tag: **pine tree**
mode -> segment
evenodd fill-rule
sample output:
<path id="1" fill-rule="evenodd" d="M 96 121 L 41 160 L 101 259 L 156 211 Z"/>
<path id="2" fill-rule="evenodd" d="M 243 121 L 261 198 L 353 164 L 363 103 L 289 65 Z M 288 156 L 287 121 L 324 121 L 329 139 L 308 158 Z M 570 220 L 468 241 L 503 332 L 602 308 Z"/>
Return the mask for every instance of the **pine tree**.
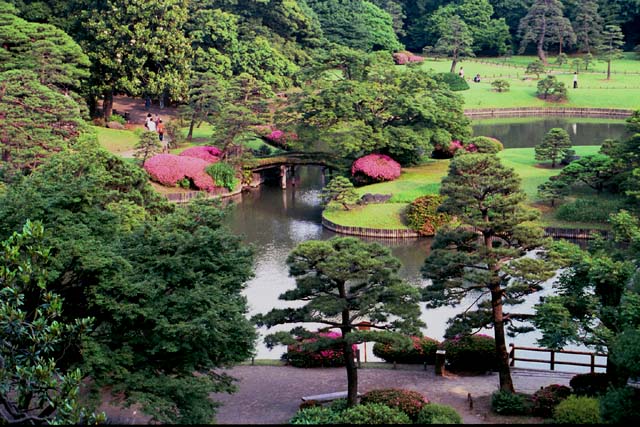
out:
<path id="1" fill-rule="evenodd" d="M 550 42 L 564 42 L 564 39 L 573 35 L 573 31 L 563 15 L 563 4 L 558 0 L 535 0 L 528 12 L 526 16 L 521 19 L 518 31 L 521 38 L 520 53 L 523 53 L 529 44 L 534 43 L 536 46 L 537 54 L 540 60 L 546 65 L 548 64 L 545 49 Z"/>
<path id="2" fill-rule="evenodd" d="M 522 303 L 525 296 L 540 291 L 542 282 L 553 276 L 557 264 L 544 251 L 536 257 L 524 257 L 528 252 L 551 243 L 543 238 L 543 229 L 527 224 L 539 214 L 523 206 L 526 196 L 520 189 L 520 179 L 513 169 L 504 167 L 494 154 L 462 154 L 452 159 L 447 177 L 443 178 L 440 194 L 447 197 L 439 210 L 456 216 L 462 224 L 455 228 L 442 228 L 438 230 L 429 255 L 423 267 L 423 275 L 433 281 L 422 293 L 428 308 L 461 304 L 466 296 L 473 295 L 472 304 L 452 320 L 446 335 L 469 334 L 483 327 L 493 328 L 499 364 L 500 389 L 513 393 L 514 389 L 509 366 L 509 357 L 505 339 L 506 328 L 513 332 L 525 330 L 513 324 L 518 320 L 523 320 L 526 315 L 506 311 L 507 306 Z M 471 309 L 477 304 L 476 311 Z"/>
<path id="3" fill-rule="evenodd" d="M 459 59 L 463 57 L 471 57 L 475 56 L 472 49 L 473 43 L 473 38 L 468 27 L 459 16 L 455 15 L 448 23 L 448 26 L 443 28 L 441 37 L 437 42 L 434 48 L 435 52 L 443 53 L 452 58 L 452 62 L 450 72 L 454 73 Z"/>
<path id="4" fill-rule="evenodd" d="M 578 2 L 578 8 L 573 25 L 576 37 L 578 48 L 584 52 L 591 54 L 592 51 L 599 43 L 602 31 L 602 18 L 598 12 L 598 5 L 596 1 L 590 0 Z"/>
<path id="5" fill-rule="evenodd" d="M 568 133 L 563 128 L 552 128 L 545 136 L 542 143 L 535 147 L 535 160 L 552 160 L 552 168 L 555 168 L 557 160 L 565 155 L 571 147 L 571 140 Z"/>
<path id="6" fill-rule="evenodd" d="M 624 43 L 624 35 L 618 25 L 606 25 L 602 34 L 602 38 L 601 43 L 598 49 L 599 54 L 599 58 L 607 62 L 607 80 L 610 80 L 611 74 L 611 62 L 615 59 L 622 57 L 622 52 L 621 48 Z"/>

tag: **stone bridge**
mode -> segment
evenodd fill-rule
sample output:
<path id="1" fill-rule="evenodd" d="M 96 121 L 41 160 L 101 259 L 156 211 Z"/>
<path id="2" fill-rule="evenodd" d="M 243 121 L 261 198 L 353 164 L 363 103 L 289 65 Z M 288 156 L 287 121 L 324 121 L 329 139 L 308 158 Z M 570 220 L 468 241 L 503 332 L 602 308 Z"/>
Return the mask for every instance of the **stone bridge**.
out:
<path id="1" fill-rule="evenodd" d="M 250 168 L 254 175 L 253 181 L 257 186 L 264 181 L 268 174 L 275 174 L 279 177 L 281 189 L 287 188 L 287 180 L 295 176 L 295 166 L 311 165 L 320 166 L 326 169 L 336 169 L 338 164 L 338 156 L 328 152 L 289 152 L 281 155 L 266 158 L 258 159 L 257 164 Z"/>

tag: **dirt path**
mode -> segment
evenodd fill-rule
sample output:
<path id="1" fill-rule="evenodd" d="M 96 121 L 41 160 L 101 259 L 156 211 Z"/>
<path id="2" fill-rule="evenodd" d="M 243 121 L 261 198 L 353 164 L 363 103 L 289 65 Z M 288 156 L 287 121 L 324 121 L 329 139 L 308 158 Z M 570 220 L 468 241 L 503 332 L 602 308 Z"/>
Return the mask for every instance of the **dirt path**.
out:
<path id="1" fill-rule="evenodd" d="M 119 114 L 128 113 L 129 115 L 129 124 L 144 126 L 145 118 L 149 112 L 155 117 L 156 113 L 164 121 L 171 119 L 177 118 L 177 108 L 168 106 L 162 109 L 156 104 L 152 104 L 148 111 L 145 108 L 145 102 L 144 98 L 134 98 L 122 95 L 114 96 L 113 107 Z"/>

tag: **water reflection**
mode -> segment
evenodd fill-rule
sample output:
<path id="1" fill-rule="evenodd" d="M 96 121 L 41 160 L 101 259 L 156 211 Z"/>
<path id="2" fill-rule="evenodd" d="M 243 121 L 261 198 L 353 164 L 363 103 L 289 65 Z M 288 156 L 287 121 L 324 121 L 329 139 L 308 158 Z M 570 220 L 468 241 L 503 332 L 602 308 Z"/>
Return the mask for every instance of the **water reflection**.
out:
<path id="1" fill-rule="evenodd" d="M 249 302 L 250 315 L 266 312 L 275 307 L 292 307 L 299 304 L 280 301 L 277 296 L 295 286 L 295 281 L 288 276 L 286 259 L 290 251 L 303 241 L 328 239 L 337 235 L 321 226 L 320 194 L 323 184 L 323 175 L 320 167 L 299 167 L 296 185 L 283 190 L 276 186 L 266 186 L 244 193 L 238 197 L 227 220 L 231 229 L 256 248 L 255 267 L 255 276 L 248 284 L 245 294 Z M 361 238 L 368 242 L 376 241 L 390 248 L 392 254 L 402 262 L 401 277 L 415 285 L 424 286 L 429 283 L 422 278 L 420 270 L 430 250 L 431 238 L 396 240 Z M 425 335 L 442 340 L 449 318 L 463 310 L 474 299 L 470 297 L 458 307 L 444 307 L 423 312 L 422 319 L 427 325 Z M 476 133 L 495 136 L 502 140 L 506 147 L 513 147 L 522 140 L 533 141 L 537 136 L 524 137 L 513 127 L 501 134 L 499 125 L 492 134 L 476 127 Z M 260 340 L 257 346 L 256 358 L 278 359 L 285 349 L 281 346 L 269 351 Z M 507 340 L 519 346 L 536 346 L 535 340 L 540 336 L 534 332 Z M 545 287 L 545 291 L 529 298 L 525 304 L 517 307 L 518 312 L 532 312 L 532 308 L 540 296 L 552 291 L 550 280 Z M 621 133 L 610 133 L 611 128 L 607 125 L 592 134 L 600 138 L 618 137 Z M 555 120 L 546 120 L 544 128 L 555 127 L 559 122 Z M 376 360 L 371 351 L 372 346 L 367 346 L 367 360 Z M 542 365 L 521 363 L 517 365 L 545 369 Z M 273 328 L 269 332 L 286 329 L 292 325 L 286 325 L 279 328 Z M 577 124 L 577 135 L 581 135 L 582 124 Z M 538 130 L 536 135 L 544 135 L 545 130 Z M 562 371 L 574 370 L 563 366 Z M 585 369 L 576 368 L 575 372 L 581 372 Z M 617 132 L 624 130 L 614 126 Z M 264 335 L 267 331 L 261 329 L 260 333 Z M 492 330 L 484 332 L 492 336 Z M 580 139 L 581 146 L 586 141 Z M 525 129 L 531 124 L 524 124 Z"/>

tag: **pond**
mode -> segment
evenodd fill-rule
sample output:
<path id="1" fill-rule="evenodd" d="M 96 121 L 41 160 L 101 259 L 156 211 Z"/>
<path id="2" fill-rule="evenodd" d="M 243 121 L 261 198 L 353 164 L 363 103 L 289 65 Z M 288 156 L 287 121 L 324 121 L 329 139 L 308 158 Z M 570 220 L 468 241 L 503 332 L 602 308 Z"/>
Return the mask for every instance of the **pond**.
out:
<path id="1" fill-rule="evenodd" d="M 267 312 L 272 308 L 294 306 L 290 303 L 278 300 L 279 294 L 295 286 L 295 281 L 287 275 L 286 256 L 296 245 L 307 240 L 328 239 L 337 235 L 321 227 L 320 192 L 325 181 L 320 167 L 303 167 L 298 169 L 296 183 L 283 190 L 275 185 L 262 187 L 242 194 L 237 200 L 227 220 L 231 229 L 256 248 L 255 265 L 255 277 L 249 281 L 245 294 L 248 300 L 250 315 Z M 390 248 L 392 254 L 402 262 L 401 277 L 412 283 L 423 286 L 428 282 L 421 277 L 420 269 L 430 249 L 431 239 L 389 240 L 362 239 L 368 241 L 376 241 Z M 542 136 L 551 128 L 566 120 L 571 128 L 574 124 L 569 120 L 545 119 L 541 121 L 519 123 L 479 124 L 474 126 L 474 134 L 479 135 L 495 136 L 502 140 L 506 147 L 520 146 L 513 143 L 522 139 L 521 134 L 533 135 L 532 127 L 547 129 L 538 131 Z M 446 321 L 461 310 L 461 306 L 455 308 L 447 307 L 422 312 L 422 319 L 427 325 L 424 334 L 441 341 L 447 325 Z M 601 138 L 619 138 L 625 130 L 620 121 L 605 123 L 589 123 L 588 135 L 597 135 Z M 285 349 L 281 346 L 271 350 L 267 349 L 262 342 L 262 336 L 269 332 L 291 328 L 288 325 L 268 331 L 260 329 L 261 337 L 257 343 L 256 359 L 279 359 Z M 535 346 L 535 333 L 529 333 L 507 341 L 520 346 Z M 579 142 L 587 141 L 587 131 L 581 133 L 583 122 L 577 122 Z M 519 308 L 530 307 L 539 300 L 540 293 Z M 370 345 L 366 352 L 368 361 L 378 360 L 373 356 Z M 589 139 L 589 143 L 596 144 L 595 140 Z M 532 366 L 542 369 L 544 365 Z"/>

